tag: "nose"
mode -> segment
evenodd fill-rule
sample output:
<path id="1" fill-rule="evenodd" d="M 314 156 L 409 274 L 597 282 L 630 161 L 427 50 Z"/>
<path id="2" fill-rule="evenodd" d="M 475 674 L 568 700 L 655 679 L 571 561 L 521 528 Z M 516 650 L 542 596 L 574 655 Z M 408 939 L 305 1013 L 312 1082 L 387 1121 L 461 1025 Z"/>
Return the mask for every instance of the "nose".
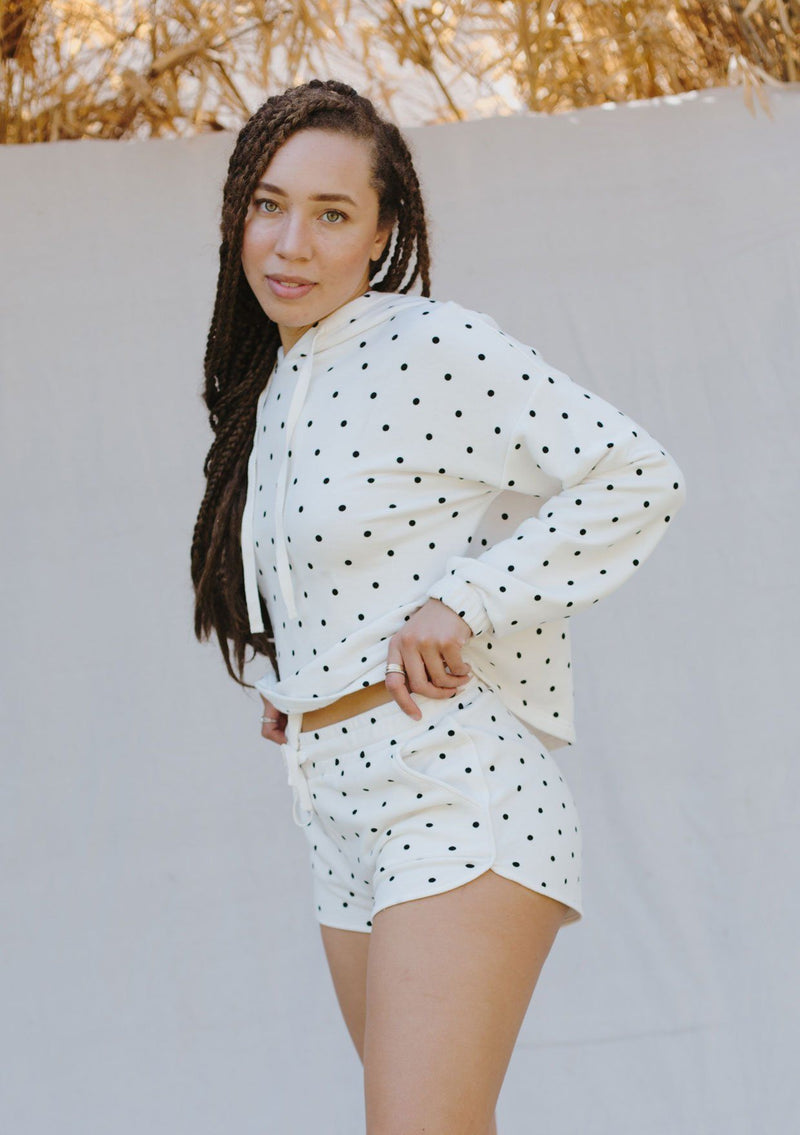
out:
<path id="1" fill-rule="evenodd" d="M 281 223 L 280 230 L 275 246 L 275 252 L 282 258 L 288 260 L 308 260 L 311 256 L 310 234 L 307 225 L 302 217 L 296 214 L 287 214 Z"/>

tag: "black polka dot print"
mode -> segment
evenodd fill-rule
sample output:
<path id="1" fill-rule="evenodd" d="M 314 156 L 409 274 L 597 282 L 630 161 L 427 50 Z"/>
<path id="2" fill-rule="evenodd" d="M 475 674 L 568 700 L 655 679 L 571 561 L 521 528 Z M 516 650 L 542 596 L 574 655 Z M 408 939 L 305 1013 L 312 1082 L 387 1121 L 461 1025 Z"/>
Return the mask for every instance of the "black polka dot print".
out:
<path id="1" fill-rule="evenodd" d="M 376 914 L 387 906 L 453 889 L 490 869 L 567 905 L 567 923 L 581 918 L 581 828 L 572 795 L 553 757 L 506 708 L 495 692 L 474 678 L 450 701 L 418 697 L 423 719 L 416 723 L 392 701 L 316 731 L 294 734 L 292 743 L 282 747 L 287 758 L 294 754 L 307 805 L 295 816 L 310 846 L 315 915 L 322 924 L 369 933 Z"/>
<path id="2" fill-rule="evenodd" d="M 261 600 L 271 618 L 280 675 L 270 669 L 256 685 L 281 711 L 301 713 L 383 678 L 388 640 L 429 597 L 438 598 L 462 616 L 473 631 L 463 656 L 513 713 L 551 748 L 574 741 L 569 620 L 620 586 L 638 570 L 660 539 L 685 499 L 684 477 L 672 457 L 635 421 L 546 362 L 536 350 L 505 333 L 491 318 L 451 302 L 369 291 L 320 321 L 278 360 L 259 401 L 242 534 L 245 589 L 252 630 L 262 629 Z M 508 521 L 506 535 L 489 543 L 481 533 L 487 511 L 511 498 L 529 505 L 525 516 Z"/>

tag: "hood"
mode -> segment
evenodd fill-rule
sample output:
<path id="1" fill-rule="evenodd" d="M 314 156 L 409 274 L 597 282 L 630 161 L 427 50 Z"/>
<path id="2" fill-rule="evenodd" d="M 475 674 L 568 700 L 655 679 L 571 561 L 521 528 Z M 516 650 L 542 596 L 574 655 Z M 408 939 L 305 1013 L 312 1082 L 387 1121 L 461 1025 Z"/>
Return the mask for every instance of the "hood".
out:
<path id="1" fill-rule="evenodd" d="M 279 346 L 275 365 L 269 379 L 281 366 L 292 366 L 297 372 L 286 422 L 285 436 L 274 505 L 276 566 L 279 584 L 289 617 L 296 620 L 297 615 L 284 526 L 284 513 L 291 443 L 295 426 L 303 410 L 312 376 L 315 357 L 327 348 L 361 336 L 371 327 L 385 320 L 393 309 L 413 299 L 403 294 L 369 291 L 345 304 L 310 327 L 287 353 Z M 249 460 L 247 492 L 242 521 L 241 542 L 246 602 L 251 633 L 264 633 L 264 628 L 258 590 L 254 542 L 254 514 L 257 478 L 257 441 L 262 414 L 269 384 L 269 380 L 258 399 L 254 437 Z"/>

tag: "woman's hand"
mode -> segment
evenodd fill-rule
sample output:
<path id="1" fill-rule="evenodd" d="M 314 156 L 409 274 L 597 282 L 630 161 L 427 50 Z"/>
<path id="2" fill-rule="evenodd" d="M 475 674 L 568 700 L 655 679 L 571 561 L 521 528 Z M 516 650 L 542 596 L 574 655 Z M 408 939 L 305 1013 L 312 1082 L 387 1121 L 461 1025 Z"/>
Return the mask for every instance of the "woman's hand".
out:
<path id="1" fill-rule="evenodd" d="M 400 707 L 410 716 L 419 721 L 422 715 L 419 708 L 410 696 L 412 692 L 435 698 L 451 697 L 472 675 L 471 669 L 462 659 L 460 652 L 473 633 L 467 622 L 439 599 L 429 598 L 389 641 L 387 663 L 400 663 L 405 671 L 405 675 L 396 672 L 386 674 L 385 683 Z"/>
<path id="2" fill-rule="evenodd" d="M 261 736 L 278 744 L 286 743 L 285 729 L 288 722 L 287 715 L 276 709 L 264 696 L 260 694 L 264 707 L 263 716 L 277 719 L 273 722 L 263 722 Z"/>

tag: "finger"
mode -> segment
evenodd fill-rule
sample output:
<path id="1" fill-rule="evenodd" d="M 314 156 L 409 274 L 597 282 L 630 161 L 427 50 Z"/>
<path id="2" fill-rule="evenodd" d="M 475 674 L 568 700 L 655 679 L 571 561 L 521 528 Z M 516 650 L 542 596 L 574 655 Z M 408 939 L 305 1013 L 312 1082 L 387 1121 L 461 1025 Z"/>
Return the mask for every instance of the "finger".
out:
<path id="1" fill-rule="evenodd" d="M 407 681 L 407 675 L 395 672 L 385 674 L 385 683 L 387 688 L 400 708 L 407 714 L 417 721 L 422 717 L 421 711 L 411 696 Z M 391 639 L 386 663 L 396 663 L 405 666 L 404 658 L 395 642 Z"/>
<path id="2" fill-rule="evenodd" d="M 397 673 L 386 675 L 385 681 L 387 688 L 400 708 L 407 714 L 416 720 L 421 718 L 421 711 L 411 696 L 409 689 L 402 675 Z"/>
<path id="3" fill-rule="evenodd" d="M 274 717 L 275 721 L 263 721 L 261 733 L 262 737 L 279 744 L 286 743 L 285 729 L 288 722 L 288 716 L 274 707 L 261 694 L 264 705 L 263 717 Z"/>
<path id="4" fill-rule="evenodd" d="M 409 688 L 415 692 L 431 698 L 442 698 L 450 696 L 453 691 L 452 687 L 443 688 L 433 682 L 427 668 L 425 658 L 418 648 L 413 650 L 406 646 L 405 655 Z M 444 672 L 437 651 L 435 656 L 444 679 L 450 678 Z M 431 653 L 432 664 L 435 668 L 434 654 Z"/>
<path id="5" fill-rule="evenodd" d="M 458 644 L 448 644 L 442 647 L 422 648 L 422 654 L 429 677 L 435 686 L 451 691 L 455 691 L 472 677 L 470 669 L 461 659 Z M 450 655 L 450 662 L 445 655 L 447 650 Z"/>
<path id="6" fill-rule="evenodd" d="M 265 704 L 262 716 L 262 729 L 269 730 L 277 727 L 281 728 L 285 725 L 286 715 L 269 704 Z"/>
<path id="7" fill-rule="evenodd" d="M 451 641 L 442 645 L 441 652 L 445 663 L 448 667 L 451 674 L 456 676 L 460 679 L 469 678 L 472 676 L 472 670 L 470 665 L 462 657 L 462 651 L 466 643 L 457 641 L 453 642 Z"/>
<path id="8" fill-rule="evenodd" d="M 444 666 L 444 662 L 438 647 L 421 647 L 420 651 L 430 684 L 439 692 L 436 696 L 441 696 L 443 690 L 447 694 L 454 692 L 457 688 L 459 683 L 459 677 L 448 673 Z"/>

